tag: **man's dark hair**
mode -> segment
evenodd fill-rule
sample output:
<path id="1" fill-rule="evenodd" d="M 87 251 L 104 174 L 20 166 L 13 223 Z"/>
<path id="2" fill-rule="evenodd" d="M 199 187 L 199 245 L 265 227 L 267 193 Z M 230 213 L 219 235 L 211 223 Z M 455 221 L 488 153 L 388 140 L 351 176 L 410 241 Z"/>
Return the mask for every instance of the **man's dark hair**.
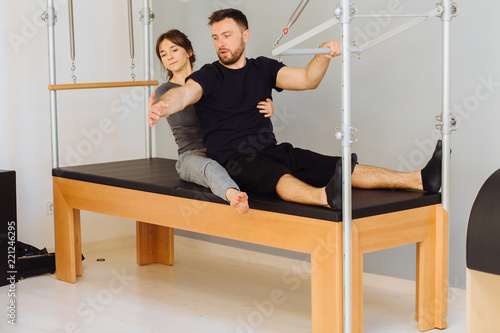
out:
<path id="1" fill-rule="evenodd" d="M 208 25 L 212 26 L 213 23 L 216 23 L 228 18 L 230 18 L 234 20 L 240 27 L 243 31 L 248 29 L 248 22 L 246 16 L 239 10 L 231 8 L 227 8 L 229 9 L 224 9 L 213 12 L 211 16 L 209 17 L 209 21 Z"/>

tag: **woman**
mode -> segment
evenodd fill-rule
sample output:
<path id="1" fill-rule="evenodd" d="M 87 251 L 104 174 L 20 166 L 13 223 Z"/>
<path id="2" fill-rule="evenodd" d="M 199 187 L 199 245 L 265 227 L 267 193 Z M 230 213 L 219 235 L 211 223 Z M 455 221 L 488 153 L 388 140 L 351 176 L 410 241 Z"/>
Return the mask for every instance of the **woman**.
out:
<path id="1" fill-rule="evenodd" d="M 240 191 L 238 186 L 230 177 L 225 169 L 215 161 L 205 155 L 206 150 L 203 144 L 203 136 L 193 104 L 167 118 L 177 144 L 179 157 L 175 167 L 182 180 L 192 182 L 211 189 L 213 193 L 227 201 L 241 213 L 245 213 L 249 210 L 247 193 Z M 192 73 L 195 57 L 191 43 L 185 34 L 177 30 L 171 30 L 159 36 L 156 45 L 156 53 L 161 62 L 163 69 L 167 69 L 168 82 L 158 87 L 152 97 L 157 99 L 171 88 L 183 85 L 187 77 Z M 257 107 L 264 117 L 271 117 L 274 111 L 271 100 L 268 99 L 259 103 Z"/>

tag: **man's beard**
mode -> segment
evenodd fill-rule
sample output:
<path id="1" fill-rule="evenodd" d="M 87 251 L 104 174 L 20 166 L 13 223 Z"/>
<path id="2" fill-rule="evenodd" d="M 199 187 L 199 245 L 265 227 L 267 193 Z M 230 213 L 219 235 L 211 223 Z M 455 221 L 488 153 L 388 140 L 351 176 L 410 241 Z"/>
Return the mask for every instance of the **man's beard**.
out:
<path id="1" fill-rule="evenodd" d="M 237 49 L 236 49 L 234 53 L 231 50 L 227 49 L 222 49 L 226 51 L 227 51 L 226 57 L 224 59 L 220 54 L 220 49 L 218 53 L 217 52 L 220 61 L 222 64 L 228 66 L 234 64 L 240 59 L 243 54 L 244 50 L 244 46 L 243 44 Z"/>

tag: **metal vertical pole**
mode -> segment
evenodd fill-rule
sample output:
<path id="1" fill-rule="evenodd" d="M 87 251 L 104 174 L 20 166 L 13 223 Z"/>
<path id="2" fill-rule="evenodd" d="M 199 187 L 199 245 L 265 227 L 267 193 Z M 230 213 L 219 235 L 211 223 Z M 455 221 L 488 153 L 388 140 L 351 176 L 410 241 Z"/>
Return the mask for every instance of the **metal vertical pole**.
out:
<path id="1" fill-rule="evenodd" d="M 142 20 L 144 31 L 144 60 L 145 80 L 151 80 L 151 65 L 150 67 L 151 59 L 151 23 L 154 17 L 151 10 L 150 5 L 150 0 L 144 0 L 142 11 Z M 146 141 L 145 145 L 146 151 L 146 157 L 150 159 L 153 155 L 152 142 L 152 130 L 148 123 L 147 118 L 145 124 Z M 148 99 L 151 94 L 151 87 L 146 85 L 145 90 L 145 103 L 146 117 L 147 115 L 147 107 Z"/>
<path id="2" fill-rule="evenodd" d="M 450 183 L 451 132 L 452 128 L 451 101 L 451 23 L 452 13 L 451 0 L 442 0 L 441 4 L 443 11 L 441 16 L 443 29 L 442 32 L 443 45 L 442 46 L 443 50 L 442 69 L 442 111 L 441 118 L 442 124 L 441 128 L 443 145 L 442 148 L 442 161 L 443 165 L 442 170 L 442 204 L 444 209 L 449 211 Z"/>
<path id="3" fill-rule="evenodd" d="M 350 49 L 351 45 L 350 28 L 350 23 L 351 19 L 350 12 L 350 0 L 341 0 L 341 6 L 340 21 L 342 29 L 342 35 L 341 39 L 342 47 L 342 54 L 341 58 L 342 64 L 342 122 L 341 126 L 342 136 L 341 142 L 342 148 L 342 166 L 343 184 L 342 189 L 343 201 L 342 208 L 343 248 L 343 333 L 350 333 L 352 329 L 351 297 L 352 293 L 351 278 L 351 241 L 352 219 L 351 188 L 351 121 L 350 60 Z"/>
<path id="4" fill-rule="evenodd" d="M 47 10 L 43 13 L 42 18 L 46 23 L 47 27 L 49 59 L 49 84 L 52 85 L 56 84 L 55 38 L 55 32 L 56 12 L 54 6 L 54 0 L 47 0 Z M 52 160 L 52 168 L 59 168 L 58 136 L 57 113 L 57 96 L 56 91 L 49 91 L 50 97 L 50 112 L 51 134 Z"/>

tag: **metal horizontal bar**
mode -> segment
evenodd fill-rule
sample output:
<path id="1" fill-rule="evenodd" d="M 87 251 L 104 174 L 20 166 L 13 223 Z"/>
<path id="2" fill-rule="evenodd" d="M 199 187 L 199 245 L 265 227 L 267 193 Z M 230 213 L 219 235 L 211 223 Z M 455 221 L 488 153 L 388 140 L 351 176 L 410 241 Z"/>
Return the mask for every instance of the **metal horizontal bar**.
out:
<path id="1" fill-rule="evenodd" d="M 280 54 L 280 56 L 284 56 L 303 55 L 310 55 L 327 54 L 330 52 L 330 48 L 304 48 L 300 49 L 292 49 L 285 51 L 284 52 Z M 363 49 L 360 47 L 351 47 L 350 50 L 351 53 L 358 53 L 363 52 Z"/>
<path id="2" fill-rule="evenodd" d="M 387 33 L 380 36 L 359 46 L 363 52 L 370 48 L 391 38 L 413 27 L 426 21 L 431 18 L 436 16 L 440 12 L 437 8 L 430 11 L 423 17 L 419 17 L 412 20 L 392 30 Z"/>
<path id="3" fill-rule="evenodd" d="M 294 55 L 311 55 L 326 54 L 330 53 L 330 48 L 303 48 L 301 49 L 290 49 L 285 51 L 278 55 L 281 55 L 279 56 Z"/>
<path id="4" fill-rule="evenodd" d="M 373 14 L 361 15 L 357 14 L 352 17 L 357 18 L 396 18 L 415 17 L 428 17 L 428 14 Z"/>

